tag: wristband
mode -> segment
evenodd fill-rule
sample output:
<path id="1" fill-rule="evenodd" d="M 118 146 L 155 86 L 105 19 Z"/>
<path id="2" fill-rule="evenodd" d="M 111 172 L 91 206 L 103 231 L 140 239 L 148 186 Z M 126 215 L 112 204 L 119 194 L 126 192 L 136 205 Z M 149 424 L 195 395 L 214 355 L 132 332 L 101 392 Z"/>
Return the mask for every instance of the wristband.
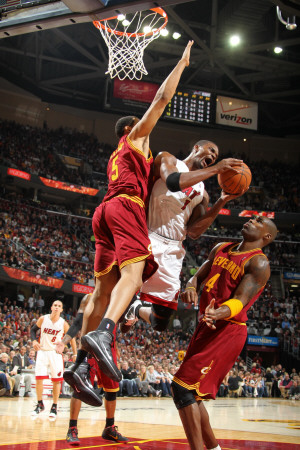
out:
<path id="1" fill-rule="evenodd" d="M 191 287 L 186 287 L 185 290 L 190 289 L 192 289 L 196 291 L 196 288 L 193 286 L 189 286 Z"/>
<path id="2" fill-rule="evenodd" d="M 240 312 L 241 312 L 244 306 L 242 302 L 238 299 L 236 299 L 232 298 L 225 302 L 220 305 L 220 307 L 223 306 L 227 306 L 230 310 L 231 313 L 230 316 L 225 318 L 225 319 L 229 319 L 235 316 Z"/>

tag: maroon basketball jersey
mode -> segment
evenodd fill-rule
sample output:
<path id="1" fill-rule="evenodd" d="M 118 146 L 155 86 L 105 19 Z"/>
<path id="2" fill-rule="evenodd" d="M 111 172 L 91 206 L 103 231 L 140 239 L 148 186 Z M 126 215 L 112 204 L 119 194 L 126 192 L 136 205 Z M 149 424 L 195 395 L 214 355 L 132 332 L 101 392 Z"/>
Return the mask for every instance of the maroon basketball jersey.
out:
<path id="1" fill-rule="evenodd" d="M 257 248 L 250 251 L 240 252 L 234 250 L 238 243 L 224 243 L 220 247 L 215 256 L 209 275 L 203 283 L 203 289 L 200 302 L 200 311 L 203 315 L 206 308 L 212 299 L 216 299 L 215 308 L 217 308 L 223 303 L 231 298 L 234 298 L 234 293 L 244 274 L 244 266 L 254 255 L 261 255 L 265 256 L 261 249 Z M 264 288 L 263 286 L 259 291 L 242 310 L 241 312 L 231 319 L 239 322 L 243 322 L 247 321 L 247 312 L 248 310 L 260 295 Z"/>
<path id="2" fill-rule="evenodd" d="M 108 190 L 103 201 L 107 201 L 114 197 L 122 195 L 133 197 L 138 197 L 145 205 L 147 207 L 153 183 L 153 159 L 151 151 L 149 149 L 149 156 L 147 160 L 144 153 L 133 145 L 127 134 L 120 139 L 118 147 L 112 154 L 108 163 L 107 172 L 109 181 Z"/>

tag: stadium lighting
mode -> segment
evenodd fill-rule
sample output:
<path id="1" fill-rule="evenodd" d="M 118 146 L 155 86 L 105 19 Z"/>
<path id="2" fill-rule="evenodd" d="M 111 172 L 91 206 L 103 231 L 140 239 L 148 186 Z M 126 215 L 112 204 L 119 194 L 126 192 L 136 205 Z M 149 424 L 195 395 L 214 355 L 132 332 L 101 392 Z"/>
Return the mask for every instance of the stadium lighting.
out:
<path id="1" fill-rule="evenodd" d="M 277 46 L 275 47 L 274 48 L 274 52 L 275 54 L 279 54 L 283 51 L 282 47 Z"/>
<path id="2" fill-rule="evenodd" d="M 160 35 L 165 36 L 163 37 L 168 36 L 169 32 L 166 28 L 164 28 L 160 31 Z"/>
<path id="3" fill-rule="evenodd" d="M 240 36 L 236 35 L 232 35 L 229 40 L 230 45 L 233 47 L 235 47 L 239 45 L 241 41 Z"/>
<path id="4" fill-rule="evenodd" d="M 126 19 L 124 21 L 123 19 L 122 25 L 124 26 L 128 26 L 130 23 L 130 21 Z"/>
<path id="5" fill-rule="evenodd" d="M 152 30 L 152 28 L 150 26 L 146 26 L 143 28 L 143 32 L 146 34 L 150 33 Z"/>
<path id="6" fill-rule="evenodd" d="M 177 32 L 174 32 L 172 36 L 174 40 L 175 39 L 176 40 L 180 38 L 181 36 L 181 34 Z"/>
<path id="7" fill-rule="evenodd" d="M 122 22 L 123 21 L 125 20 L 126 16 L 122 14 L 119 14 L 117 17 L 118 20 Z"/>

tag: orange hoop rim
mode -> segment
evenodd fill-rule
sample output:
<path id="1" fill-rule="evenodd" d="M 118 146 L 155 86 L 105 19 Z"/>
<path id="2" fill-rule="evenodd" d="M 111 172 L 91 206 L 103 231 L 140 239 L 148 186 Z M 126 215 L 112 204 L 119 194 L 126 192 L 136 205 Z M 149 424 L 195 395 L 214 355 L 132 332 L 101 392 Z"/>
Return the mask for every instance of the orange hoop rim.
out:
<path id="1" fill-rule="evenodd" d="M 166 13 L 161 7 L 156 7 L 158 8 L 151 8 L 150 11 L 153 11 L 161 15 L 164 19 L 165 20 L 163 24 L 158 28 L 157 29 L 147 33 L 131 33 L 123 32 L 118 30 L 114 30 L 109 27 L 104 25 L 102 22 L 117 19 L 118 16 L 114 16 L 106 19 L 103 19 L 99 21 L 93 21 L 94 26 L 98 29 L 100 30 L 100 28 L 113 34 L 121 36 L 134 37 L 139 37 L 146 36 L 144 37 L 152 36 L 152 35 L 160 33 L 161 30 L 166 27 L 168 21 L 168 17 Z"/>

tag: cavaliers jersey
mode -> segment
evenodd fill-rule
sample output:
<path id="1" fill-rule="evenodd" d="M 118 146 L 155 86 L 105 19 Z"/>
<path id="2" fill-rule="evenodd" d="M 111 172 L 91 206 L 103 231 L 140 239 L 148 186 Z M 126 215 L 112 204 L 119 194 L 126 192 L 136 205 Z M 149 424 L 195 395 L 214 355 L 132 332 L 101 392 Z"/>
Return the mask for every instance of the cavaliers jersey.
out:
<path id="1" fill-rule="evenodd" d="M 204 183 L 200 182 L 189 188 L 176 192 L 171 192 L 167 187 L 165 182 L 160 177 L 154 184 L 150 199 L 148 214 L 148 229 L 164 237 L 174 240 L 181 241 L 186 238 L 186 226 L 192 214 L 194 208 L 203 201 L 204 187 Z M 177 160 L 176 167 L 179 172 L 190 172 L 187 166 L 183 161 Z"/>
<path id="2" fill-rule="evenodd" d="M 244 266 L 253 256 L 260 255 L 266 257 L 260 248 L 248 251 L 240 252 L 234 250 L 238 243 L 223 243 L 216 253 L 209 275 L 203 283 L 203 289 L 200 301 L 200 311 L 203 315 L 205 313 L 205 309 L 209 304 L 212 299 L 215 299 L 215 308 L 220 307 L 222 303 L 234 297 L 234 292 L 241 281 L 244 274 Z M 238 314 L 230 319 L 238 322 L 245 322 L 248 320 L 247 313 L 248 309 L 252 306 L 263 290 L 264 285 L 259 291 L 242 310 L 239 314 Z"/>
<path id="3" fill-rule="evenodd" d="M 40 338 L 40 342 L 41 350 L 47 351 L 56 350 L 55 344 L 60 341 L 61 341 L 64 335 L 64 324 L 65 320 L 61 317 L 54 323 L 51 321 L 50 314 L 44 316 L 43 322 L 41 328 Z"/>
<path id="4" fill-rule="evenodd" d="M 114 197 L 121 196 L 137 197 L 142 200 L 142 201 L 146 207 L 148 206 L 149 198 L 153 183 L 153 158 L 150 149 L 148 160 L 142 151 L 135 147 L 126 134 L 120 139 L 118 147 L 112 154 L 109 160 L 107 168 L 107 174 L 109 181 L 108 190 L 103 201 L 107 201 Z"/>

